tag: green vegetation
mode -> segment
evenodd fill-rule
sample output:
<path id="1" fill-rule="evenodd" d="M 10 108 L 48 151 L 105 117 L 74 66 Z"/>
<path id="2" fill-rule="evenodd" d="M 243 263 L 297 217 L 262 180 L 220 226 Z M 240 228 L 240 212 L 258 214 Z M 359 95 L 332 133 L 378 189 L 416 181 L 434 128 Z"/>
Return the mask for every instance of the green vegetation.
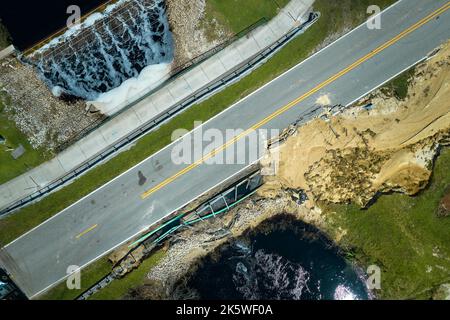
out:
<path id="1" fill-rule="evenodd" d="M 107 258 L 102 258 L 81 271 L 81 290 L 69 290 L 67 287 L 66 282 L 61 283 L 49 291 L 45 294 L 39 297 L 40 300 L 72 300 L 76 298 L 81 294 L 92 286 L 101 279 L 111 272 L 111 265 Z"/>
<path id="2" fill-rule="evenodd" d="M 279 8 L 283 8 L 290 0 L 229 0 L 225 1 L 221 0 L 207 0 L 206 5 L 206 20 L 210 21 L 214 19 L 219 22 L 219 24 L 226 27 L 231 33 L 238 33 L 262 18 L 272 19 L 278 12 Z"/>
<path id="3" fill-rule="evenodd" d="M 431 183 L 428 188 L 415 197 L 398 194 L 382 195 L 375 204 L 367 210 L 362 210 L 355 205 L 333 205 L 324 207 L 329 216 L 330 224 L 329 231 L 331 235 L 339 226 L 348 232 L 342 239 L 343 246 L 351 251 L 356 259 L 364 266 L 377 265 L 382 269 L 380 297 L 390 299 L 426 299 L 431 298 L 434 292 L 441 284 L 450 282 L 450 223 L 450 218 L 439 218 L 436 214 L 439 203 L 450 185 L 450 148 L 445 148 L 441 153 L 436 162 Z"/>
<path id="4" fill-rule="evenodd" d="M 91 297 L 92 300 L 109 300 L 120 299 L 132 289 L 144 284 L 146 275 L 153 266 L 154 266 L 164 257 L 165 251 L 161 249 L 152 254 L 150 257 L 143 261 L 139 267 L 121 279 L 115 280 L 105 288 Z M 101 279 L 111 272 L 111 265 L 106 257 L 105 257 L 92 264 L 82 271 L 81 276 L 81 284 L 82 288 L 79 290 L 69 290 L 65 282 L 60 284 L 43 295 L 38 299 L 43 300 L 72 300 L 76 298 L 86 290 L 92 286 Z"/>
<path id="5" fill-rule="evenodd" d="M 221 111 L 294 65 L 304 59 L 328 37 L 347 28 L 356 26 L 364 20 L 367 6 L 371 4 L 377 4 L 384 8 L 395 0 L 343 0 L 338 3 L 327 0 L 317 0 L 314 8 L 322 13 L 322 18 L 301 36 L 295 39 L 279 52 L 267 63 L 242 80 L 200 104 L 194 106 L 182 114 L 173 119 L 156 131 L 145 136 L 130 150 L 122 153 L 107 163 L 92 170 L 82 177 L 60 191 L 56 192 L 39 202 L 23 209 L 15 214 L 0 220 L 0 243 L 6 244 L 47 219 L 127 169 L 170 143 L 170 136 L 174 129 L 183 128 L 192 129 L 194 120 L 207 120 Z M 96 299 L 117 298 L 128 290 L 142 283 L 143 275 L 161 258 L 156 255 L 145 261 L 141 267 L 123 279 L 115 282 L 94 297 Z M 110 271 L 110 265 L 106 259 L 101 259 L 84 270 L 82 274 L 82 286 L 85 290 Z M 260 18 L 251 15 L 251 8 L 245 12 L 240 11 L 232 13 L 233 21 L 228 22 L 231 29 L 239 31 Z M 64 283 L 53 289 L 47 294 L 40 298 L 44 299 L 72 299 L 79 295 L 79 291 L 68 291 Z M 217 4 L 215 8 L 217 14 L 230 15 L 231 10 L 236 10 L 236 7 L 226 6 L 229 1 L 210 0 L 211 4 Z M 261 1 L 245 1 L 246 4 L 253 4 L 253 9 L 261 6 Z M 237 18 L 242 14 L 246 14 L 249 21 L 243 26 L 244 19 Z M 263 12 L 276 12 L 268 10 L 267 4 Z M 278 0 L 281 5 L 287 1 Z"/>
<path id="6" fill-rule="evenodd" d="M 26 136 L 18 130 L 13 121 L 9 120 L 5 110 L 4 103 L 9 103 L 7 96 L 2 92 L 0 90 L 0 136 L 6 139 L 5 143 L 0 145 L 0 184 L 4 183 L 25 172 L 38 165 L 51 157 L 49 155 L 40 150 L 33 149 L 29 143 Z M 19 146 L 22 145 L 25 149 L 25 153 L 16 160 L 12 156 L 11 152 Z"/>
<path id="7" fill-rule="evenodd" d="M 143 261 L 141 265 L 123 278 L 114 281 L 109 285 L 105 288 L 91 297 L 90 299 L 95 300 L 112 300 L 119 299 L 123 297 L 132 289 L 134 289 L 146 283 L 146 276 L 150 269 L 158 263 L 163 258 L 165 254 L 165 250 L 159 250 Z"/>
<path id="8" fill-rule="evenodd" d="M 366 10 L 368 5 L 377 4 L 382 8 L 396 1 L 392 0 L 344 0 L 339 2 L 324 0 L 316 0 L 315 9 L 321 12 L 322 17 L 300 37 L 294 39 L 265 64 L 237 83 L 229 87 L 205 101 L 192 107 L 183 113 L 177 116 L 156 131 L 148 134 L 137 142 L 135 146 L 129 150 L 118 155 L 107 163 L 97 167 L 61 190 L 52 194 L 39 202 L 22 209 L 13 215 L 0 220 L 0 243 L 7 243 L 34 227 L 131 167 L 167 145 L 171 142 L 171 135 L 174 130 L 181 128 L 192 129 L 194 120 L 206 121 L 238 100 L 242 98 L 310 55 L 327 37 L 359 24 L 366 18 Z M 260 4 L 255 2 L 255 7 Z"/>
<path id="9" fill-rule="evenodd" d="M 408 87 L 411 79 L 414 75 L 415 69 L 414 67 L 404 72 L 383 86 L 382 91 L 386 93 L 392 93 L 396 98 L 400 100 L 404 100 L 407 96 L 408 91 Z"/>

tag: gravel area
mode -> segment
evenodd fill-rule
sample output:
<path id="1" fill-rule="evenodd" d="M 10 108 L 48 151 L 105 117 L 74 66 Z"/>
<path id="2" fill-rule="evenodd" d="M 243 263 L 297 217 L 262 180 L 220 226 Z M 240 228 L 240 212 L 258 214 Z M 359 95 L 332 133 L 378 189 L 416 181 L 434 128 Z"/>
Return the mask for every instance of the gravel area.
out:
<path id="1" fill-rule="evenodd" d="M 34 148 L 42 148 L 51 151 L 60 144 L 66 141 L 73 135 L 94 122 L 103 116 L 97 113 L 91 113 L 86 111 L 86 105 L 84 101 L 66 101 L 55 97 L 31 66 L 23 64 L 13 57 L 0 61 L 0 90 L 6 94 L 5 109 L 10 119 L 14 121 L 21 132 L 25 134 Z"/>
<path id="2" fill-rule="evenodd" d="M 209 19 L 205 16 L 206 0 L 166 0 L 170 26 L 175 39 L 175 66 L 181 65 L 201 54 L 213 48 L 223 42 L 232 35 L 214 19 Z"/>

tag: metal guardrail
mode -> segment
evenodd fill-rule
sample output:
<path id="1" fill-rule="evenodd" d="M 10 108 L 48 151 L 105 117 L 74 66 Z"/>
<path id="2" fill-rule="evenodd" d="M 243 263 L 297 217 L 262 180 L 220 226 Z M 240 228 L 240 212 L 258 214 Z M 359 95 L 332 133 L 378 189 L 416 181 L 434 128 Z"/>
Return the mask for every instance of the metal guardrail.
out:
<path id="1" fill-rule="evenodd" d="M 146 247 L 150 244 L 151 248 L 146 255 L 147 256 L 163 241 L 180 229 L 217 216 L 230 210 L 254 194 L 258 188 L 262 185 L 262 177 L 257 169 L 245 177 L 238 180 L 214 196 L 209 200 L 202 203 L 194 210 L 179 214 L 175 212 L 168 216 L 176 214 L 175 218 L 170 219 L 145 235 L 129 246 L 130 250 L 125 256 L 112 266 L 112 271 L 77 297 L 76 300 L 85 300 L 105 287 L 115 280 L 115 268 L 121 268 L 122 262 L 126 260 L 142 245 Z"/>
<path id="2" fill-rule="evenodd" d="M 214 93 L 222 87 L 235 81 L 247 72 L 260 64 L 271 56 L 292 39 L 310 26 L 319 19 L 320 14 L 313 12 L 306 23 L 294 28 L 282 37 L 236 68 L 217 81 L 199 90 L 176 105 L 160 114 L 152 120 L 138 128 L 126 137 L 113 144 L 105 150 L 82 164 L 74 170 L 61 178 L 54 181 L 43 188 L 26 197 L 13 203 L 0 211 L 0 217 L 8 215 L 13 211 L 36 200 L 45 195 L 50 193 L 73 179 L 81 175 L 118 151 L 141 137 L 199 100 Z"/>
<path id="3" fill-rule="evenodd" d="M 121 107 L 120 105 L 114 108 L 120 110 L 109 116 L 103 117 L 94 121 L 73 135 L 65 142 L 56 147 L 56 152 L 61 152 L 69 147 L 73 144 L 97 129 L 104 124 L 112 120 L 135 105 L 148 97 L 160 89 L 166 86 L 188 71 L 195 67 L 239 39 L 248 34 L 263 24 L 267 23 L 267 18 L 263 17 L 248 27 L 237 33 L 220 44 L 209 50 L 178 66 L 171 71 L 170 78 L 163 83 L 148 91 L 139 97 L 135 96 L 133 101 L 130 102 L 126 101 Z"/>

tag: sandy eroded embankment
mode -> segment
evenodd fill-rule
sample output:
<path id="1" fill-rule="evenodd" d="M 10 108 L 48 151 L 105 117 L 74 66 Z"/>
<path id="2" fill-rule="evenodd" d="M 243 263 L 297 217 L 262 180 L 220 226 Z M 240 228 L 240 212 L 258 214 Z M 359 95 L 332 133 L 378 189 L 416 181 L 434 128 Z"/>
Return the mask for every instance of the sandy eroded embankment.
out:
<path id="1" fill-rule="evenodd" d="M 371 102 L 374 107 L 370 110 L 360 107 L 354 107 L 336 116 L 330 116 L 328 121 L 317 119 L 295 130 L 289 130 L 293 134 L 280 146 L 271 150 L 262 166 L 271 167 L 274 155 L 278 153 L 280 159 L 275 176 L 266 177 L 266 182 L 256 195 L 224 215 L 198 224 L 177 234 L 168 246 L 165 257 L 149 272 L 147 283 L 129 294 L 129 298 L 149 299 L 172 297 L 173 285 L 195 270 L 201 259 L 224 243 L 259 225 L 262 221 L 280 214 L 290 214 L 321 229 L 326 229 L 327 220 L 316 203 L 320 201 L 339 202 L 357 202 L 365 206 L 378 192 L 397 191 L 413 195 L 427 185 L 432 172 L 434 158 L 439 146 L 449 142 L 450 122 L 450 92 L 449 88 L 450 72 L 450 43 L 446 43 L 433 58 L 417 67 L 410 84 L 407 98 L 402 101 L 380 90 L 368 97 L 361 106 Z M 300 189 L 309 195 L 309 200 L 302 204 L 298 201 Z M 335 230 L 334 239 L 338 244 L 345 231 Z M 216 237 L 225 231 L 227 236 Z"/>
<path id="2" fill-rule="evenodd" d="M 407 98 L 403 101 L 379 90 L 366 100 L 364 104 L 373 103 L 373 109 L 369 110 L 362 107 L 351 108 L 339 115 L 332 117 L 328 120 L 316 119 L 301 127 L 278 148 L 271 150 L 272 155 L 265 160 L 265 164 L 270 164 L 274 154 L 280 157 L 276 176 L 268 178 L 260 194 L 267 196 L 275 196 L 279 189 L 301 189 L 306 191 L 311 199 L 328 201 L 336 203 L 345 202 L 356 202 L 364 206 L 379 192 L 398 191 L 413 195 L 426 186 L 431 174 L 433 160 L 439 145 L 448 143 L 450 130 L 450 46 L 448 42 L 433 58 L 417 67 L 410 85 Z"/>

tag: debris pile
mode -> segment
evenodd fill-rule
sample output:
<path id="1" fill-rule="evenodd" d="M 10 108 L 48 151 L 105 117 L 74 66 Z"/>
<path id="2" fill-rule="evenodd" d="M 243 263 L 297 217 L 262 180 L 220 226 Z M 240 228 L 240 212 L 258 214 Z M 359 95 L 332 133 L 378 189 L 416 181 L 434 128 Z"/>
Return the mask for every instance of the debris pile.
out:
<path id="1" fill-rule="evenodd" d="M 151 269 L 148 275 L 148 280 L 154 285 L 158 284 L 162 287 L 158 290 L 168 296 L 172 293 L 174 284 L 184 276 L 191 273 L 201 259 L 208 254 L 212 252 L 222 244 L 231 239 L 239 236 L 248 230 L 257 227 L 262 221 L 280 214 L 290 214 L 305 221 L 313 222 L 314 220 L 319 226 L 321 217 L 319 209 L 309 210 L 306 204 L 300 206 L 289 196 L 287 192 L 282 192 L 277 199 L 264 199 L 254 196 L 245 201 L 239 206 L 233 209 L 228 213 L 210 220 L 206 220 L 180 232 L 173 238 L 165 256 L 158 265 Z M 151 297 L 146 297 L 140 296 L 139 298 L 147 299 Z M 144 292 L 147 290 L 137 290 L 137 292 Z"/>

